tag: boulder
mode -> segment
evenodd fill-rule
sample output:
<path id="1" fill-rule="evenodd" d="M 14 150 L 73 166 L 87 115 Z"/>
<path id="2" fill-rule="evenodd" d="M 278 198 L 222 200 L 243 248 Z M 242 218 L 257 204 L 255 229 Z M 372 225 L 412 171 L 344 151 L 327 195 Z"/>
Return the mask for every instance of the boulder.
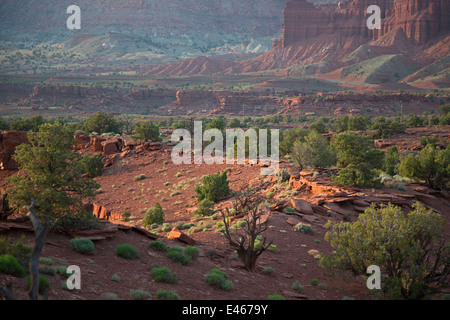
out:
<path id="1" fill-rule="evenodd" d="M 180 241 L 189 245 L 195 245 L 196 243 L 196 241 L 192 238 L 179 230 L 178 228 L 174 227 L 171 231 L 168 236 L 168 239 L 176 240 Z"/>
<path id="2" fill-rule="evenodd" d="M 118 140 L 116 139 L 112 140 L 108 140 L 101 143 L 102 147 L 102 150 L 105 155 L 109 155 L 114 153 L 118 151 Z"/>
<path id="3" fill-rule="evenodd" d="M 294 208 L 297 212 L 308 215 L 313 215 L 313 210 L 311 206 L 311 204 L 304 200 L 302 199 L 294 198 L 290 201 L 292 208 Z"/>

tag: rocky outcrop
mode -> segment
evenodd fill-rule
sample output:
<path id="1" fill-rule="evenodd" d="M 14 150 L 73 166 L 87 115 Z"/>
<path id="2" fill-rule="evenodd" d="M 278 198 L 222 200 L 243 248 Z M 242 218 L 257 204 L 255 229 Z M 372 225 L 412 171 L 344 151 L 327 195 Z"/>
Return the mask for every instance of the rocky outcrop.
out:
<path id="1" fill-rule="evenodd" d="M 282 44 L 284 48 L 308 39 L 324 35 L 336 37 L 357 37 L 362 42 L 378 39 L 395 29 L 402 29 L 408 39 L 415 44 L 423 44 L 440 36 L 450 30 L 449 19 L 450 5 L 447 0 L 356 0 L 344 2 L 328 7 L 317 7 L 305 0 L 288 0 L 283 13 L 283 35 Z M 370 15 L 365 12 L 370 5 L 377 5 L 381 8 L 382 25 L 381 29 L 369 30 L 365 24 Z"/>
<path id="2" fill-rule="evenodd" d="M 16 147 L 24 143 L 28 143 L 27 133 L 19 131 L 5 131 L 0 134 L 0 170 L 13 170 L 18 168 L 18 164 L 12 159 L 12 155 L 13 155 Z"/>

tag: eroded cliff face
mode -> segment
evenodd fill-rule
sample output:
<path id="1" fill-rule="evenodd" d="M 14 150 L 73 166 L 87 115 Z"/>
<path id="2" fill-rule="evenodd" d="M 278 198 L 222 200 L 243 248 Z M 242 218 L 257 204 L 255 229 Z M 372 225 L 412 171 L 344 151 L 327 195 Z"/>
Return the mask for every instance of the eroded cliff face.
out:
<path id="1" fill-rule="evenodd" d="M 361 42 L 378 39 L 393 30 L 400 28 L 411 42 L 415 44 L 424 44 L 449 31 L 449 0 L 353 0 L 326 7 L 318 7 L 304 0 L 288 0 L 283 13 L 283 33 L 282 46 L 285 48 L 290 45 L 301 42 L 314 37 L 326 35 L 333 37 L 347 37 L 358 38 Z M 380 7 L 382 20 L 381 29 L 369 30 L 366 25 L 367 20 L 371 14 L 367 14 L 367 8 L 371 5 L 376 5 Z"/>

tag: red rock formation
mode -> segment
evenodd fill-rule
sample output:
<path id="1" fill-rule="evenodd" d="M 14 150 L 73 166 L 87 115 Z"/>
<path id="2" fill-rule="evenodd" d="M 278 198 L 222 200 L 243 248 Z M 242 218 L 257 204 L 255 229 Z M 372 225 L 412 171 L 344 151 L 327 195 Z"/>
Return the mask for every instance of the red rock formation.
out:
<path id="1" fill-rule="evenodd" d="M 318 8 L 305 0 L 288 0 L 283 13 L 283 47 L 304 41 L 308 39 L 323 35 L 353 37 L 361 37 L 362 42 L 380 38 L 392 30 L 401 28 L 411 42 L 418 44 L 423 44 L 436 38 L 441 34 L 449 31 L 450 5 L 448 0 L 354 0 L 331 10 L 330 8 Z M 365 24 L 370 15 L 366 12 L 369 5 L 376 5 L 380 7 L 382 21 L 381 30 L 369 30 Z"/>
<path id="2" fill-rule="evenodd" d="M 27 134 L 26 132 L 16 131 L 5 131 L 2 133 L 0 133 L 0 169 L 5 170 L 13 170 L 18 168 L 18 164 L 11 158 L 14 153 L 16 147 L 23 143 L 28 143 Z"/>

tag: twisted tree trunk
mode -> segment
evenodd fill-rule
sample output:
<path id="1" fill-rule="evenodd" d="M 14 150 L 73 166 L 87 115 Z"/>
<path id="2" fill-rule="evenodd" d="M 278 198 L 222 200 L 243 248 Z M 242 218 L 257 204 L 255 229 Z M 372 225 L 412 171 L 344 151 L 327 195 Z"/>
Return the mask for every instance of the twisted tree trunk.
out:
<path id="1" fill-rule="evenodd" d="M 42 227 L 34 210 L 35 200 L 31 199 L 32 203 L 28 208 L 30 212 L 28 215 L 33 225 L 35 233 L 35 243 L 30 259 L 30 265 L 31 287 L 28 293 L 30 299 L 35 300 L 39 300 L 39 285 L 40 281 L 39 272 L 39 258 L 41 254 L 44 244 L 44 240 L 49 228 L 49 221 L 47 216 L 44 216 L 44 227 Z M 47 292 L 48 288 L 46 288 L 45 297 L 47 299 Z"/>

